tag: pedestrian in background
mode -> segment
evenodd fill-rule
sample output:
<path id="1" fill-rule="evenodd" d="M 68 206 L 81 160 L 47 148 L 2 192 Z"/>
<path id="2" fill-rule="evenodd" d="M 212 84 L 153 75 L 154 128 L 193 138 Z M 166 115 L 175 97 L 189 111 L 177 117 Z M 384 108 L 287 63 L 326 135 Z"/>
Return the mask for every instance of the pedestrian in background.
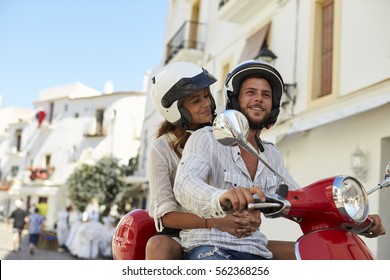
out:
<path id="1" fill-rule="evenodd" d="M 61 252 L 66 249 L 67 249 L 65 245 L 69 235 L 70 231 L 70 215 L 72 210 L 72 206 L 69 205 L 66 209 L 62 210 L 59 214 L 56 231 L 57 235 L 58 244 L 59 248 L 58 251 Z"/>
<path id="2" fill-rule="evenodd" d="M 39 239 L 43 231 L 44 221 L 44 220 L 43 216 L 39 213 L 39 209 L 35 208 L 33 214 L 32 212 L 29 216 L 29 246 L 30 254 L 34 254 L 36 246 L 38 245 Z"/>
<path id="3" fill-rule="evenodd" d="M 21 209 L 23 205 L 22 201 L 18 199 L 15 202 L 16 209 L 12 212 L 10 216 L 10 220 L 13 224 L 13 252 L 20 251 L 21 249 L 22 232 L 24 228 L 26 223 L 27 213 L 25 210 Z"/>

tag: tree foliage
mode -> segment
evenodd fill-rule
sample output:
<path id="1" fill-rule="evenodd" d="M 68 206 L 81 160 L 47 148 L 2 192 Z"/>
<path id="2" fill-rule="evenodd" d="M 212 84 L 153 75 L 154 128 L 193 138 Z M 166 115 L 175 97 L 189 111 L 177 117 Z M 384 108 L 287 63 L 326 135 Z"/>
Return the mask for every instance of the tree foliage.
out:
<path id="1" fill-rule="evenodd" d="M 69 197 L 72 202 L 80 211 L 84 211 L 86 207 L 94 198 L 98 200 L 99 205 L 105 205 L 106 209 L 110 209 L 116 198 L 117 194 L 121 192 L 125 187 L 124 177 L 127 167 L 119 164 L 119 160 L 113 157 L 103 157 L 94 164 L 93 165 L 83 164 L 74 170 L 67 180 L 67 184 L 69 193 Z"/>

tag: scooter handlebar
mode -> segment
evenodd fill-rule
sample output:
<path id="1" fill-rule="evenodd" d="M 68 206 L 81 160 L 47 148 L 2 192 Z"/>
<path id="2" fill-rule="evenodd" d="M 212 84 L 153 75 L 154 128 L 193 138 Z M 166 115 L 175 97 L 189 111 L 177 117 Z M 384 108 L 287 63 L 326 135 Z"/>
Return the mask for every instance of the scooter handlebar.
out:
<path id="1" fill-rule="evenodd" d="M 260 210 L 264 208 L 268 208 L 281 207 L 281 204 L 276 202 L 269 202 L 265 201 L 267 202 L 257 202 L 248 204 L 247 208 L 250 210 L 251 209 L 255 209 Z"/>
<path id="2" fill-rule="evenodd" d="M 363 223 L 357 226 L 353 227 L 351 231 L 355 233 L 355 234 L 364 235 L 369 234 L 369 230 L 374 226 L 374 220 L 372 218 L 368 217 Z"/>
<path id="3" fill-rule="evenodd" d="M 265 202 L 261 202 L 260 200 L 255 198 L 254 201 L 254 203 L 249 203 L 246 208 L 248 210 L 258 210 L 262 212 L 268 213 L 270 209 L 274 209 L 277 208 L 277 210 L 281 210 L 279 209 L 283 207 L 283 204 L 274 200 L 273 200 L 270 198 L 266 198 L 266 200 Z M 229 200 L 228 202 L 228 206 L 224 209 L 226 213 L 230 213 L 234 212 L 234 210 Z"/>

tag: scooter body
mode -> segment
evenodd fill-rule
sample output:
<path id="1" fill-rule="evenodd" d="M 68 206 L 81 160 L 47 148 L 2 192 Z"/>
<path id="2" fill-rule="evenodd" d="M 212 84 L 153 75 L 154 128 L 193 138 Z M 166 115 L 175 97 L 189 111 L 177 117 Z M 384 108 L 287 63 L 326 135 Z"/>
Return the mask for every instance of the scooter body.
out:
<path id="1" fill-rule="evenodd" d="M 286 198 L 289 205 L 289 210 L 283 216 L 298 223 L 302 229 L 303 235 L 296 241 L 295 248 L 295 254 L 297 259 L 302 260 L 371 260 L 375 258 L 362 239 L 358 236 L 357 232 L 363 232 L 372 226 L 372 221 L 367 218 L 368 207 L 362 215 L 365 219 L 356 221 L 349 217 L 342 207 L 338 206 L 335 200 L 335 196 L 343 180 L 354 180 L 349 177 L 337 176 L 316 182 L 299 190 L 289 191 Z"/>
<path id="2" fill-rule="evenodd" d="M 374 256 L 373 255 L 361 238 L 360 238 L 355 234 L 350 231 L 343 229 L 322 229 L 307 234 L 300 237 L 295 244 L 295 253 L 298 260 L 373 260 Z"/>
<path id="3" fill-rule="evenodd" d="M 112 241 L 113 258 L 117 260 L 145 260 L 145 250 L 147 242 L 150 238 L 156 234 L 155 226 L 153 219 L 149 216 L 148 212 L 142 209 L 135 209 L 122 217 L 117 226 Z"/>
<path id="4" fill-rule="evenodd" d="M 343 180 L 353 180 L 350 177 L 338 176 L 319 181 L 298 190 L 289 192 L 287 198 L 291 206 L 286 217 L 295 221 L 299 224 L 304 234 L 296 241 L 295 252 L 297 259 L 308 260 L 371 260 L 375 258 L 362 239 L 358 236 L 356 231 L 363 231 L 370 227 L 372 222 L 366 218 L 363 222 L 353 220 L 335 201 L 335 196 Z M 368 208 L 361 215 L 367 218 Z"/>

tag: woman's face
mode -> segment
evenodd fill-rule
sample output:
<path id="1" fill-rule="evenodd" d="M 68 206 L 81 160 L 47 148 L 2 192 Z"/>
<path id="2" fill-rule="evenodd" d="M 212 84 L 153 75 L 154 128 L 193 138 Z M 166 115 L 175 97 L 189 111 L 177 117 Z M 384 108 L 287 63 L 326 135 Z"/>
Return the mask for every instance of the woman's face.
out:
<path id="1" fill-rule="evenodd" d="M 211 97 L 209 93 L 208 88 L 205 88 L 190 95 L 184 98 L 182 105 L 185 109 L 187 109 L 190 114 L 192 118 L 192 122 L 189 127 L 191 129 L 195 129 L 199 127 L 199 125 L 206 123 L 210 123 L 212 119 L 211 104 Z"/>

